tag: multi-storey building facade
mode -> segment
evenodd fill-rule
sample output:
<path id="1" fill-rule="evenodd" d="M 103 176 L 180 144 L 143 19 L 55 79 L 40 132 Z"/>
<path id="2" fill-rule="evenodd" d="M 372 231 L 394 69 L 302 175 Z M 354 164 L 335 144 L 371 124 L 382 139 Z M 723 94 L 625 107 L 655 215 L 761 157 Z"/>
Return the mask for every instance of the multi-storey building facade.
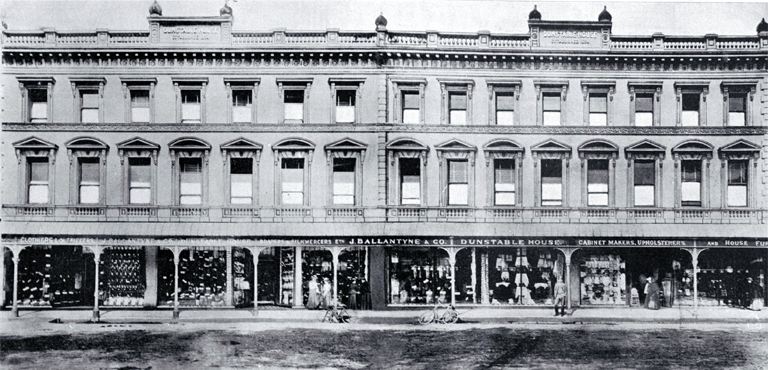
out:
<path id="1" fill-rule="evenodd" d="M 666 305 L 721 305 L 742 294 L 747 276 L 764 293 L 768 254 L 766 179 L 768 175 L 768 24 L 761 22 L 754 36 L 621 36 L 612 34 L 611 16 L 605 9 L 595 21 L 545 21 L 537 10 L 530 12 L 528 34 L 390 32 L 383 16 L 375 20 L 375 31 L 237 31 L 230 7 L 213 17 L 168 17 L 156 2 L 150 7 L 149 30 L 60 32 L 52 29 L 3 32 L 3 271 L 3 304 L 14 309 L 95 305 L 93 310 L 144 307 L 171 308 L 283 306 L 302 307 L 307 300 L 311 275 L 330 280 L 338 300 L 376 309 L 431 303 L 440 297 L 463 305 L 551 305 L 553 284 L 560 277 L 568 283 L 569 305 L 634 305 L 642 298 L 645 276 L 661 281 Z"/>

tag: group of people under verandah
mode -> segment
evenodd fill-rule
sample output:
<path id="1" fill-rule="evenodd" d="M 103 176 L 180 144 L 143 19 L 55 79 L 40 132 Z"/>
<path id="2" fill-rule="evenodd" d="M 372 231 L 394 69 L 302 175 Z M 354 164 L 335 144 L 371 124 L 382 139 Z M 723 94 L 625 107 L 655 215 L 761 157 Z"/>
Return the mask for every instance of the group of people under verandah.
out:
<path id="1" fill-rule="evenodd" d="M 312 275 L 309 282 L 307 283 L 308 293 L 306 308 L 311 309 L 327 309 L 333 305 L 333 284 L 328 277 L 324 277 L 322 282 L 318 282 L 318 275 Z M 360 280 L 353 278 L 350 283 L 349 286 L 347 307 L 351 309 L 358 309 L 362 307 L 362 302 L 357 298 L 370 293 L 368 284 L 365 279 Z"/>

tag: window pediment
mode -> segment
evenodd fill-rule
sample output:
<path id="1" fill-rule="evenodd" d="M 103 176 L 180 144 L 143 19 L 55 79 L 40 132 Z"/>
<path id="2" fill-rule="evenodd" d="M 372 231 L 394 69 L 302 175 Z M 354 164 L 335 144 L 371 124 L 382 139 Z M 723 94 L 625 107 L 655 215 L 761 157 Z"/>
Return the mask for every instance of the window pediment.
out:
<path id="1" fill-rule="evenodd" d="M 367 149 L 367 144 L 361 142 L 350 138 L 345 138 L 326 145 L 325 148 L 326 151 L 337 150 L 352 150 L 363 151 Z"/>
<path id="2" fill-rule="evenodd" d="M 220 149 L 223 151 L 228 150 L 250 150 L 255 151 L 264 149 L 262 145 L 258 143 L 248 139 L 242 137 L 229 141 L 220 145 Z"/>
<path id="3" fill-rule="evenodd" d="M 552 139 L 550 139 L 535 145 L 531 147 L 531 151 L 534 157 L 534 158 L 541 157 L 541 158 L 554 159 L 561 158 L 570 159 L 572 154 L 572 148 L 565 144 Z"/>
<path id="4" fill-rule="evenodd" d="M 759 158 L 759 154 L 761 149 L 758 145 L 742 139 L 736 141 L 721 147 L 718 151 L 720 159 L 745 159 L 751 156 L 756 159 Z"/>
<path id="5" fill-rule="evenodd" d="M 391 150 L 400 150 L 423 151 L 429 151 L 429 147 L 417 140 L 409 138 L 399 138 L 393 140 L 386 144 L 386 149 Z"/>
<path id="6" fill-rule="evenodd" d="M 170 150 L 210 150 L 211 145 L 204 140 L 192 137 L 185 137 L 174 140 L 168 144 Z"/>
<path id="7" fill-rule="evenodd" d="M 453 139 L 437 145 L 434 147 L 438 151 L 476 151 L 477 147 L 457 139 Z"/>
<path id="8" fill-rule="evenodd" d="M 578 147 L 579 157 L 583 159 L 616 159 L 618 156 L 618 146 L 610 141 L 599 139 L 594 139 L 586 142 Z"/>
<path id="9" fill-rule="evenodd" d="M 139 137 L 135 137 L 124 141 L 117 144 L 117 148 L 121 150 L 159 150 L 160 146 L 155 143 Z"/>
<path id="10" fill-rule="evenodd" d="M 78 137 L 67 142 L 65 145 L 68 149 L 73 150 L 108 150 L 109 146 L 105 143 L 97 138 L 87 137 Z"/>
<path id="11" fill-rule="evenodd" d="M 17 150 L 21 149 L 36 150 L 40 149 L 49 150 L 57 150 L 58 146 L 57 145 L 44 140 L 34 136 L 15 142 L 12 144 Z"/>
<path id="12" fill-rule="evenodd" d="M 632 158 L 641 159 L 655 158 L 658 157 L 663 160 L 665 157 L 666 147 L 655 142 L 650 140 L 643 140 L 625 148 L 625 157 L 628 159 Z"/>
<path id="13" fill-rule="evenodd" d="M 711 160 L 714 147 L 710 144 L 699 140 L 687 140 L 672 148 L 671 151 L 675 159 L 691 159 L 696 160 L 705 158 Z"/>
<path id="14" fill-rule="evenodd" d="M 287 138 L 273 145 L 273 150 L 277 151 L 282 150 L 314 150 L 315 144 L 308 140 L 300 138 Z"/>

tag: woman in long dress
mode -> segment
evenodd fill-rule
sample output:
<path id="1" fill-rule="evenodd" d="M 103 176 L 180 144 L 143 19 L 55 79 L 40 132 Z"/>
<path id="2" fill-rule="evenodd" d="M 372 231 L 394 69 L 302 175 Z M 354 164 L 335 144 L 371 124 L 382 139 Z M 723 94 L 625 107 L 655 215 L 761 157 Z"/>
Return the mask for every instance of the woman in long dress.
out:
<path id="1" fill-rule="evenodd" d="M 331 283 L 329 278 L 325 277 L 323 282 L 322 289 L 322 306 L 325 310 L 326 309 L 332 304 L 332 300 L 331 293 L 332 292 Z"/>
<path id="2" fill-rule="evenodd" d="M 652 277 L 648 277 L 648 282 L 646 286 L 646 290 L 645 307 L 649 309 L 657 310 L 660 308 L 659 291 L 659 287 L 655 280 L 654 281 Z"/>
<path id="3" fill-rule="evenodd" d="M 317 275 L 312 275 L 311 279 L 308 283 L 308 294 L 307 309 L 317 309 L 320 304 L 320 292 L 318 288 Z"/>

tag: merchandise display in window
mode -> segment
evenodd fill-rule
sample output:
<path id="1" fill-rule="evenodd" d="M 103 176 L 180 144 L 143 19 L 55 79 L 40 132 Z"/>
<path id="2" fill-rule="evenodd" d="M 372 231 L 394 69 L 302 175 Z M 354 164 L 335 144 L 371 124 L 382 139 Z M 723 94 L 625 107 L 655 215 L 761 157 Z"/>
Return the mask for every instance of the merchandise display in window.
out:
<path id="1" fill-rule="evenodd" d="M 308 284 L 313 275 L 317 276 L 317 281 L 321 285 L 325 277 L 329 279 L 330 284 L 333 284 L 333 258 L 330 251 L 322 248 L 312 249 L 305 247 L 302 253 L 302 282 L 304 287 L 303 292 L 303 305 L 307 305 L 309 298 L 309 293 Z M 340 293 L 341 291 L 341 280 L 339 280 Z M 333 297 L 333 288 L 331 288 L 331 297 Z"/>
<path id="2" fill-rule="evenodd" d="M 279 304 L 289 306 L 293 304 L 293 289 L 294 279 L 295 257 L 295 253 L 293 248 L 279 248 L 280 273 L 281 279 L 280 300 Z"/>
<path id="3" fill-rule="evenodd" d="M 451 278 L 449 259 L 447 252 L 441 249 L 431 248 L 398 248 L 389 250 L 389 263 L 390 291 L 389 302 L 393 304 L 433 304 L 437 299 L 441 299 L 445 302 L 450 302 Z"/>
<path id="4" fill-rule="evenodd" d="M 488 273 L 488 281 L 491 304 L 503 305 L 507 304 L 524 305 L 552 305 L 553 288 L 558 276 L 562 276 L 564 265 L 564 256 L 555 250 L 546 248 L 489 248 L 488 256 L 489 260 Z"/>
<path id="5" fill-rule="evenodd" d="M 232 274 L 233 296 L 233 305 L 238 306 L 251 306 L 253 301 L 253 260 L 250 251 L 244 248 L 233 248 L 232 253 Z"/>
<path id="6" fill-rule="evenodd" d="M 225 305 L 225 299 L 227 284 L 226 252 L 215 250 L 186 250 L 181 253 L 179 268 L 179 306 L 188 306 L 212 307 Z"/>
<path id="7" fill-rule="evenodd" d="M 173 252 L 166 249 L 160 249 L 157 256 L 158 268 L 158 305 L 163 306 L 174 306 L 174 268 L 175 270 Z"/>
<path id="8" fill-rule="evenodd" d="M 18 293 L 17 298 L 19 306 L 51 307 L 51 302 L 53 294 L 50 285 L 53 269 L 53 259 L 52 248 L 49 246 L 36 246 L 26 248 L 21 251 L 20 255 L 18 279 Z M 10 275 L 5 278 L 10 278 L 9 282 L 13 283 L 13 264 L 10 264 Z M 7 298 L 7 302 L 12 302 L 12 295 Z M 12 288 L 7 291 L 12 294 Z M 58 295 L 62 296 L 60 290 Z"/>
<path id="9" fill-rule="evenodd" d="M 580 288 L 582 305 L 627 305 L 626 292 L 626 262 L 618 255 L 586 255 L 580 266 L 579 272 L 581 281 Z"/>
<path id="10" fill-rule="evenodd" d="M 338 296 L 341 303 L 346 304 L 349 309 L 358 309 L 363 307 L 362 284 L 367 281 L 367 249 L 360 249 L 358 250 L 345 250 L 341 252 L 339 256 L 338 279 Z"/>
<path id="11" fill-rule="evenodd" d="M 146 277 L 144 267 L 144 252 L 142 247 L 111 247 L 102 252 L 99 271 L 100 277 L 99 281 L 100 299 L 100 304 L 106 306 L 125 306 L 142 307 L 144 303 L 144 295 L 146 287 Z"/>

